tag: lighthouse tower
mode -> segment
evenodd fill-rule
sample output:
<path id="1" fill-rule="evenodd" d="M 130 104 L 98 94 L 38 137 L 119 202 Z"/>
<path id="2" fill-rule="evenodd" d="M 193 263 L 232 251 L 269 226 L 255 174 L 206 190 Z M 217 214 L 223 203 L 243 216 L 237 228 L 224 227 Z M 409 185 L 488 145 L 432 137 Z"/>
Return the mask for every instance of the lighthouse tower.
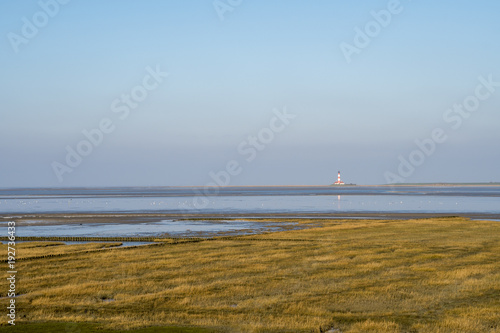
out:
<path id="1" fill-rule="evenodd" d="M 345 183 L 341 181 L 340 172 L 339 170 L 338 172 L 338 178 L 337 182 L 334 183 L 334 185 L 344 185 Z"/>

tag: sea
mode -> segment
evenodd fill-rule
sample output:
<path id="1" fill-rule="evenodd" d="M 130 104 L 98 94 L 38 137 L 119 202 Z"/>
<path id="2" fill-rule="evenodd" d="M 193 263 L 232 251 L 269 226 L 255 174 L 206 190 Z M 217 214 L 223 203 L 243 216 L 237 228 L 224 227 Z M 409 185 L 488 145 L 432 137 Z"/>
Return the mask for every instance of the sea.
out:
<path id="1" fill-rule="evenodd" d="M 0 189 L 0 214 L 112 213 L 133 213 L 222 214 L 241 213 L 245 214 L 264 213 L 274 214 L 281 213 L 302 215 L 309 213 L 430 213 L 443 213 L 452 215 L 457 213 L 476 214 L 500 214 L 500 186 L 344 186 L 285 186 L 253 187 L 153 187 L 34 189 Z"/>
<path id="2" fill-rule="evenodd" d="M 490 185 L 396 186 L 341 186 L 276 186 L 244 187 L 132 187 L 110 188 L 70 188 L 0 189 L 0 213 L 2 224 L 13 219 L 37 216 L 88 214 L 90 221 L 92 216 L 111 215 L 158 214 L 158 220 L 138 221 L 137 227 L 131 229 L 130 225 L 100 225 L 75 227 L 71 226 L 58 226 L 58 231 L 50 230 L 55 226 L 41 226 L 34 217 L 32 227 L 27 220 L 22 228 L 23 236 L 38 235 L 72 235 L 141 236 L 158 234 L 160 230 L 174 230 L 180 234 L 190 232 L 242 230 L 246 233 L 254 227 L 245 217 L 281 216 L 293 218 L 309 217 L 358 218 L 404 218 L 432 216 L 462 216 L 471 218 L 500 221 L 500 186 Z M 199 218 L 183 222 L 167 216 L 201 216 L 206 219 L 205 228 Z M 241 218 L 235 221 L 208 221 L 211 216 L 229 218 Z M 140 233 L 141 225 L 145 232 Z"/>

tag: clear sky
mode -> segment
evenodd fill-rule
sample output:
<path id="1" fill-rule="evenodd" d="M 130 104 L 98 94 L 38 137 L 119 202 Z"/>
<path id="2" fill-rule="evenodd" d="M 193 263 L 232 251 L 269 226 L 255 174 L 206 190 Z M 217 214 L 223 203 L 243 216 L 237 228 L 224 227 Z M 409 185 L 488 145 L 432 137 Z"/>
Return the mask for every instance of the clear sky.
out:
<path id="1" fill-rule="evenodd" d="M 0 187 L 115 186 L 157 186 L 206 185 L 218 173 L 220 182 L 235 185 L 317 185 L 333 183 L 340 169 L 345 182 L 361 184 L 383 184 L 391 181 L 420 182 L 481 182 L 500 181 L 500 37 L 500 1 L 345 1 L 183 0 L 153 1 L 42 0 L 38 1 L 0 1 Z"/>

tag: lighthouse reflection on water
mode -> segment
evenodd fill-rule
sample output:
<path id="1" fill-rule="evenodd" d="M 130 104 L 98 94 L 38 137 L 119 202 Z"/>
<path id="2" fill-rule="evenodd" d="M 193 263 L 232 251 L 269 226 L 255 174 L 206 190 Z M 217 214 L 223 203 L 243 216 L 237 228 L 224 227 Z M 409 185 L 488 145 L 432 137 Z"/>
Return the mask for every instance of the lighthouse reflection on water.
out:
<path id="1" fill-rule="evenodd" d="M 338 171 L 338 176 L 337 180 L 333 185 L 339 186 L 341 185 L 345 185 L 345 183 L 341 180 L 340 171 Z M 337 199 L 337 209 L 340 210 L 341 208 L 341 195 L 338 195 Z M 335 201 L 334 204 L 335 206 Z"/>
<path id="2" fill-rule="evenodd" d="M 341 195 L 338 195 L 337 198 L 337 209 L 339 209 L 340 211 L 341 207 Z M 334 203 L 335 205 L 335 202 Z"/>

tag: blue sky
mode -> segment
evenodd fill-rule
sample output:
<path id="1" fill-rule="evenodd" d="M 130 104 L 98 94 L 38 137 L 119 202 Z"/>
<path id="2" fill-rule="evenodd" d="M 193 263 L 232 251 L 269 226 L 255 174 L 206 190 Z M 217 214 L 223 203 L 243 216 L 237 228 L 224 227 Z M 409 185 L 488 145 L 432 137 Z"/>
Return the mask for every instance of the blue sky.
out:
<path id="1" fill-rule="evenodd" d="M 471 102 L 481 78 L 500 83 L 499 1 L 368 1 L 361 4 L 344 1 L 215 1 L 219 8 L 231 8 L 219 16 L 213 1 L 68 1 L 0 1 L 0 62 L 1 66 L 0 153 L 0 187 L 81 186 L 177 186 L 204 185 L 213 180 L 209 174 L 224 171 L 229 161 L 236 161 L 242 170 L 230 178 L 229 185 L 319 185 L 332 183 L 340 169 L 346 182 L 362 184 L 382 184 L 392 180 L 410 182 L 480 182 L 499 181 L 500 87 L 478 88 L 485 96 L 467 117 L 445 113 L 456 104 Z M 124 119 L 110 105 L 143 84 L 149 70 L 168 73 Z M 76 152 L 79 144 L 87 139 L 81 131 L 97 129 L 102 119 L 110 119 L 113 127 L 74 168 L 67 163 L 68 146 Z M 277 109 L 294 116 L 283 130 L 266 139 L 263 150 L 251 147 L 248 136 L 264 137 Z M 356 27 L 366 34 L 367 28 L 373 27 L 368 45 L 358 48 L 348 62 L 341 48 L 342 42 L 355 47 Z M 432 130 L 442 128 L 447 139 L 426 152 L 414 142 L 432 139 Z M 390 13 L 390 23 L 383 25 L 376 21 L 372 13 Z M 255 158 L 250 161 L 237 148 L 255 149 Z M 39 31 L 30 34 L 26 21 Z M 459 128 L 452 127 L 460 116 Z M 391 6 L 399 10 L 391 14 Z"/>

